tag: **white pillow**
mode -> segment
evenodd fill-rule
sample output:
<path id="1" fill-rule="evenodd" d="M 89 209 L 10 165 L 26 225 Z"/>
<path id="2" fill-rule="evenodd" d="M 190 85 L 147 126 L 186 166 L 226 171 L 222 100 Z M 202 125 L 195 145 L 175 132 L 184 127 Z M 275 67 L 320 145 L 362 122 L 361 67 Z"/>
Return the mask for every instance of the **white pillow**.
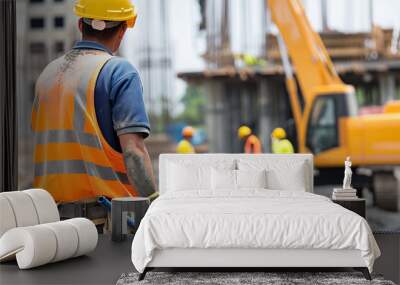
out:
<path id="1" fill-rule="evenodd" d="M 292 176 L 288 177 L 284 172 L 274 169 L 275 170 L 269 170 L 267 173 L 268 188 L 274 190 L 280 190 L 299 191 L 306 192 L 305 185 L 305 176 L 303 175 L 304 171 L 300 168 L 293 169 Z"/>
<path id="2" fill-rule="evenodd" d="M 245 188 L 267 188 L 267 172 L 264 168 L 264 170 L 236 170 L 236 175 L 237 187 L 238 189 Z"/>
<path id="3" fill-rule="evenodd" d="M 188 166 L 182 164 L 178 164 L 170 162 L 168 165 L 168 170 L 167 187 L 168 191 L 177 191 L 200 190 L 211 190 L 211 167 L 201 167 L 192 165 Z"/>
<path id="4" fill-rule="evenodd" d="M 243 159 L 239 159 L 237 163 L 239 170 L 254 170 L 267 169 L 267 189 L 278 190 L 301 191 L 306 191 L 308 174 L 306 165 L 306 161 L 304 159 L 294 160 L 279 160 Z"/>
<path id="5" fill-rule="evenodd" d="M 212 176 L 212 189 L 215 190 L 236 190 L 236 170 L 226 169 L 220 169 L 212 168 L 212 172 L 211 170 Z"/>

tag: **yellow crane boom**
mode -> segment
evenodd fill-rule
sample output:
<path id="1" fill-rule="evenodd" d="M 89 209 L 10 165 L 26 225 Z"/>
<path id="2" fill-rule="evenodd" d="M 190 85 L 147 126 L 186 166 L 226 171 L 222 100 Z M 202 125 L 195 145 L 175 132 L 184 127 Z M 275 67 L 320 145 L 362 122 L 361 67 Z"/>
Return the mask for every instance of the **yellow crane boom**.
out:
<path id="1" fill-rule="evenodd" d="M 299 152 L 313 152 L 316 167 L 321 170 L 325 169 L 342 168 L 345 157 L 351 156 L 354 167 L 366 167 L 371 170 L 376 181 L 382 181 L 387 179 L 381 179 L 379 172 L 388 171 L 392 173 L 392 177 L 399 177 L 395 172 L 400 173 L 400 101 L 387 103 L 382 114 L 365 115 L 359 116 L 357 104 L 353 86 L 344 84 L 336 72 L 328 53 L 318 33 L 313 30 L 302 5 L 301 0 L 266 0 L 273 20 L 279 30 L 278 41 L 286 77 L 286 84 L 297 132 Z M 296 76 L 304 103 L 304 109 L 300 103 L 296 82 L 291 67 L 291 62 L 295 68 Z M 393 201 L 397 201 L 400 209 L 400 194 Z M 398 178 L 396 182 L 400 187 L 400 182 Z M 392 193 L 396 193 L 396 189 L 392 189 Z"/>

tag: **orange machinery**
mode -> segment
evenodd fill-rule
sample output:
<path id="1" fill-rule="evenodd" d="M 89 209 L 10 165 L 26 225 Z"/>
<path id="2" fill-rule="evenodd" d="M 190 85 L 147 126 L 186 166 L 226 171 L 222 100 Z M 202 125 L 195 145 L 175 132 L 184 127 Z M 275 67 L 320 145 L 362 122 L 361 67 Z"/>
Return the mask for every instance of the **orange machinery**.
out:
<path id="1" fill-rule="evenodd" d="M 315 164 L 318 169 L 342 168 L 345 157 L 350 156 L 354 167 L 358 168 L 367 169 L 376 187 L 377 202 L 382 201 L 386 208 L 395 209 L 400 209 L 399 178 L 396 173 L 400 171 L 396 166 L 400 166 L 400 101 L 390 102 L 384 106 L 382 114 L 358 115 L 358 108 L 353 86 L 344 84 L 336 72 L 325 47 L 318 33 L 313 30 L 308 20 L 300 0 L 266 0 L 273 20 L 279 30 L 278 41 L 285 71 L 287 88 L 296 126 L 299 152 L 312 152 L 315 156 Z M 298 84 L 301 90 L 301 99 L 297 88 L 297 84 L 292 71 L 291 62 L 295 69 Z M 385 197 L 378 195 L 384 192 Z M 301 104 L 300 99 L 305 103 Z"/>

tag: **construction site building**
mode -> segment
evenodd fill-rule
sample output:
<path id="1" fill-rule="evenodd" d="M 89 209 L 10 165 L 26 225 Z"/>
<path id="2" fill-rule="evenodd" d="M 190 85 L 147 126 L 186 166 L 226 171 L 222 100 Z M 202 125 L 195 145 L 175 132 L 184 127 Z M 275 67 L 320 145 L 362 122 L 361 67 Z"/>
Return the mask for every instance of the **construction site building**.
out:
<path id="1" fill-rule="evenodd" d="M 132 60 L 133 64 L 138 70 L 140 74 L 145 94 L 144 98 L 152 128 L 152 132 L 155 133 L 162 131 L 169 122 L 175 91 L 174 81 L 176 76 L 173 67 L 173 55 L 171 51 L 172 46 L 170 32 L 170 5 L 169 1 L 159 0 L 147 0 L 145 1 L 137 1 L 136 6 L 142 16 L 138 18 L 135 29 L 128 31 L 128 39 L 125 46 L 122 50 L 122 55 Z"/>
<path id="2" fill-rule="evenodd" d="M 264 152 L 270 152 L 270 134 L 275 127 L 285 127 L 290 139 L 296 146 L 296 131 L 288 95 L 286 89 L 284 72 L 281 61 L 275 33 L 268 14 L 259 16 L 265 29 L 261 39 L 255 40 L 240 39 L 253 47 L 244 47 L 240 52 L 247 52 L 265 61 L 262 65 L 247 66 L 237 60 L 236 56 L 239 44 L 231 37 L 232 23 L 254 21 L 246 16 L 245 12 L 233 13 L 241 1 L 217 0 L 219 1 L 208 1 L 213 8 L 207 9 L 207 51 L 204 57 L 208 64 L 206 70 L 178 74 L 181 79 L 202 89 L 207 98 L 206 118 L 210 152 L 242 152 L 240 142 L 237 138 L 237 128 L 243 124 L 251 126 L 262 142 Z M 395 29 L 383 29 L 371 24 L 369 30 L 361 32 L 341 32 L 329 30 L 325 24 L 320 32 L 321 37 L 335 65 L 336 70 L 345 83 L 355 86 L 360 113 L 379 112 L 382 105 L 388 101 L 400 98 L 400 70 L 399 31 Z M 252 5 L 263 7 L 265 1 L 255 2 L 246 9 L 252 9 Z M 326 9 L 326 5 L 320 5 L 321 9 Z M 371 10 L 372 6 L 365 9 Z M 257 53 L 257 49 L 262 51 Z"/>

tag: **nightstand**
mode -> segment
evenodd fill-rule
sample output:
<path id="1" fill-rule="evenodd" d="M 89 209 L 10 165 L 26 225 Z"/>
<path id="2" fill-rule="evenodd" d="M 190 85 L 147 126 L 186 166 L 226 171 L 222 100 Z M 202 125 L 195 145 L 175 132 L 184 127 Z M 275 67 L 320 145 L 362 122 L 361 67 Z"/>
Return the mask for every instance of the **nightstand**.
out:
<path id="1" fill-rule="evenodd" d="M 333 202 L 342 206 L 343 207 L 356 213 L 364 218 L 366 217 L 366 203 L 365 199 L 362 199 L 358 198 L 354 200 L 332 200 Z"/>

